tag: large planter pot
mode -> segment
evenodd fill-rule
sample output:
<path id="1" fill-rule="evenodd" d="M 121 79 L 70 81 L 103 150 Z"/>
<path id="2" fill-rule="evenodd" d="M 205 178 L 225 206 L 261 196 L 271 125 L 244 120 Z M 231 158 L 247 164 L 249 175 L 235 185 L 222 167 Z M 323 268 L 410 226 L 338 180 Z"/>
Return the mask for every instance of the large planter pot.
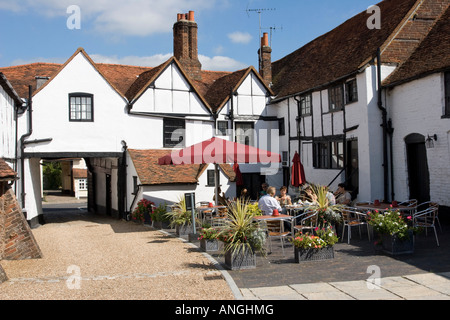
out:
<path id="1" fill-rule="evenodd" d="M 317 248 L 306 249 L 294 247 L 295 261 L 297 263 L 309 261 L 325 260 L 334 258 L 334 248 L 332 245 L 331 247 L 327 247 L 316 249 Z"/>
<path id="2" fill-rule="evenodd" d="M 144 224 L 149 225 L 153 224 L 152 223 L 152 222 L 151 218 L 150 213 L 146 212 L 144 212 Z"/>
<path id="3" fill-rule="evenodd" d="M 208 240 L 210 239 L 201 239 L 200 242 L 200 248 L 204 251 L 208 252 L 213 251 L 218 251 L 219 249 L 219 241 L 216 239 Z"/>
<path id="4" fill-rule="evenodd" d="M 191 225 L 177 225 L 176 228 L 176 235 L 179 236 L 188 236 L 188 235 L 193 233 L 193 226 Z"/>
<path id="5" fill-rule="evenodd" d="M 241 249 L 233 253 L 230 251 L 226 251 L 225 254 L 225 265 L 231 270 L 235 270 L 252 269 L 256 268 L 256 254 L 252 252 L 249 250 L 245 250 L 244 254 Z"/>
<path id="6" fill-rule="evenodd" d="M 154 228 L 159 230 L 162 229 L 170 229 L 170 222 L 164 221 L 153 221 L 153 226 Z"/>
<path id="7" fill-rule="evenodd" d="M 391 255 L 412 254 L 414 251 L 414 236 L 412 231 L 410 231 L 408 239 L 401 240 L 396 235 L 380 234 L 381 240 L 382 251 Z"/>

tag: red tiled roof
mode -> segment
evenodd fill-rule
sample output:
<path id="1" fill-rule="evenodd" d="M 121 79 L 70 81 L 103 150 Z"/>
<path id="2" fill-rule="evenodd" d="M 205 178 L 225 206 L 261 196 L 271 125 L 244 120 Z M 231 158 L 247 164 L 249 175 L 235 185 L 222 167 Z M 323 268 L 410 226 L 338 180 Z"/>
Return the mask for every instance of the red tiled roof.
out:
<path id="1" fill-rule="evenodd" d="M 207 167 L 207 165 L 158 165 L 158 159 L 166 155 L 170 154 L 173 150 L 144 150 L 128 149 L 131 158 L 137 172 L 142 185 L 182 184 L 194 184 L 198 183 L 198 178 L 203 174 Z M 227 164 L 219 165 L 231 181 L 234 181 L 235 175 L 231 166 Z"/>
<path id="2" fill-rule="evenodd" d="M 377 49 L 386 42 L 416 3 L 416 0 L 385 0 L 378 4 L 381 10 L 382 25 L 381 29 L 369 29 L 366 24 L 370 15 L 365 11 L 348 20 L 333 30 L 317 38 L 294 52 L 272 64 L 273 80 L 273 90 L 278 98 L 286 97 L 295 94 L 301 93 L 337 80 L 356 72 L 376 55 Z"/>
<path id="3" fill-rule="evenodd" d="M 16 179 L 17 173 L 6 163 L 4 159 L 0 158 L 0 181 L 7 181 L 14 180 Z"/>
<path id="4" fill-rule="evenodd" d="M 83 179 L 88 177 L 87 169 L 81 169 L 76 168 L 72 169 L 73 178 L 78 179 Z"/>
<path id="5" fill-rule="evenodd" d="M 20 105 L 23 103 L 22 102 L 18 94 L 15 90 L 11 83 L 9 81 L 4 74 L 0 72 L 0 85 L 8 94 L 15 102 L 16 104 Z"/>
<path id="6" fill-rule="evenodd" d="M 450 69 L 450 7 L 448 7 L 446 11 L 435 25 L 426 38 L 422 42 L 416 50 L 407 61 L 403 64 L 386 79 L 383 84 L 387 86 L 391 86 L 402 83 L 409 80 L 420 76 L 424 76 L 436 72 L 440 72 L 444 70 Z"/>

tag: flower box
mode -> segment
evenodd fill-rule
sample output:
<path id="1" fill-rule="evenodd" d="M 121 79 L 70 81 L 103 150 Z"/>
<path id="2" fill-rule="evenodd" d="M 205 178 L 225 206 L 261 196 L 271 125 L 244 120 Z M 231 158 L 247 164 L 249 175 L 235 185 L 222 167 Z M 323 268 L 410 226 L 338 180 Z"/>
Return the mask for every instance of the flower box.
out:
<path id="1" fill-rule="evenodd" d="M 295 255 L 295 262 L 298 263 L 308 261 L 314 261 L 332 259 L 334 258 L 334 249 L 333 245 L 328 247 L 307 249 L 294 247 L 295 251 L 294 253 Z"/>
<path id="2" fill-rule="evenodd" d="M 383 252 L 393 255 L 410 254 L 414 253 L 414 236 L 412 231 L 410 231 L 408 239 L 401 240 L 396 235 L 382 234 L 380 235 L 381 239 L 381 244 Z"/>
<path id="3" fill-rule="evenodd" d="M 176 235 L 179 236 L 188 236 L 188 235 L 193 233 L 193 227 L 190 223 L 189 225 L 177 225 L 176 228 Z"/>
<path id="4" fill-rule="evenodd" d="M 164 221 L 154 221 L 151 223 L 153 223 L 152 227 L 159 230 L 162 229 L 171 229 L 170 226 L 170 222 Z"/>
<path id="5" fill-rule="evenodd" d="M 225 253 L 225 265 L 231 270 L 237 270 L 252 269 L 256 268 L 256 254 L 249 250 L 245 250 L 244 252 L 241 250 L 234 252 L 228 250 Z"/>
<path id="6" fill-rule="evenodd" d="M 218 251 L 219 249 L 219 241 L 216 239 L 208 240 L 210 239 L 201 239 L 200 242 L 200 248 L 204 251 L 208 252 L 213 251 Z"/>

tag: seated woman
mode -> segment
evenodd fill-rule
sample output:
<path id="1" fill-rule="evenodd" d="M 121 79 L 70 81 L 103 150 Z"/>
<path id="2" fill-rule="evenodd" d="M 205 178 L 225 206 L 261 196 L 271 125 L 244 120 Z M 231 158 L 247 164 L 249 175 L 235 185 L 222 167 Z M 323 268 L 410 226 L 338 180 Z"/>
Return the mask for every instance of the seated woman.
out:
<path id="1" fill-rule="evenodd" d="M 276 196 L 276 200 L 278 200 L 280 204 L 281 207 L 283 207 L 286 205 L 292 205 L 292 201 L 290 196 L 288 195 L 287 194 L 287 188 L 286 186 L 282 186 L 280 189 L 280 197 Z"/>
<path id="2" fill-rule="evenodd" d="M 351 201 L 351 193 L 346 190 L 346 186 L 344 183 L 340 183 L 339 185 L 338 183 L 338 188 L 334 195 L 335 195 L 337 204 L 345 205 L 349 205 Z"/>

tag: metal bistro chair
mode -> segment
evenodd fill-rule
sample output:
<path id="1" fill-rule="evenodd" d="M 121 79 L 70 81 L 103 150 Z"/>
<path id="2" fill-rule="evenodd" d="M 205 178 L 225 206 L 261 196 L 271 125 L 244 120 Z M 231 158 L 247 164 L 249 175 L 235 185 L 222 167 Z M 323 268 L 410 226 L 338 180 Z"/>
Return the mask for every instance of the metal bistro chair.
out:
<path id="1" fill-rule="evenodd" d="M 270 252 L 272 252 L 272 238 L 279 238 L 281 242 L 282 249 L 283 255 L 285 255 L 284 246 L 284 238 L 285 238 L 290 235 L 290 231 L 284 231 L 284 220 L 268 220 L 266 221 L 268 236 L 270 247 Z"/>
<path id="2" fill-rule="evenodd" d="M 224 226 L 226 221 L 228 218 L 228 208 L 218 208 L 216 213 L 217 214 L 212 217 L 211 224 L 212 227 L 220 227 Z"/>
<path id="3" fill-rule="evenodd" d="M 426 209 L 418 212 L 413 216 L 413 223 L 414 227 L 425 228 L 426 234 L 427 236 L 427 229 L 432 227 L 434 231 L 437 244 L 438 248 L 440 246 L 439 242 L 435 225 L 436 217 L 438 209 L 438 208 L 434 207 L 430 207 Z"/>
<path id="4" fill-rule="evenodd" d="M 297 230 L 299 232 L 303 232 L 304 230 L 308 230 L 312 231 L 317 227 L 318 223 L 318 213 L 312 210 L 306 210 L 301 214 L 294 217 L 293 218 L 294 228 L 293 226 L 294 234 Z M 298 219 L 300 219 L 299 223 L 297 224 Z"/>
<path id="5" fill-rule="evenodd" d="M 344 208 L 341 213 L 342 213 L 343 222 L 343 226 L 341 242 L 343 242 L 344 238 L 345 230 L 346 226 L 348 230 L 347 229 L 348 234 L 347 236 L 348 240 L 348 244 L 350 244 L 351 234 L 351 228 L 354 227 L 359 227 L 360 239 L 361 237 L 361 228 L 362 224 L 367 226 L 367 231 L 369 240 L 370 242 L 370 233 L 369 226 L 366 220 L 367 215 L 366 214 L 356 210 L 353 208 Z"/>
<path id="6" fill-rule="evenodd" d="M 442 228 L 440 223 L 438 215 L 439 211 L 439 204 L 435 202 L 429 201 L 421 203 L 417 206 L 418 210 L 424 210 L 431 207 L 435 207 L 437 210 L 435 216 L 436 221 L 439 226 L 441 232 L 442 232 Z"/>
<path id="7" fill-rule="evenodd" d="M 402 202 L 398 203 L 398 205 L 405 206 L 411 208 L 409 211 L 412 216 L 417 212 L 418 205 L 418 201 L 415 199 L 410 199 Z"/>

